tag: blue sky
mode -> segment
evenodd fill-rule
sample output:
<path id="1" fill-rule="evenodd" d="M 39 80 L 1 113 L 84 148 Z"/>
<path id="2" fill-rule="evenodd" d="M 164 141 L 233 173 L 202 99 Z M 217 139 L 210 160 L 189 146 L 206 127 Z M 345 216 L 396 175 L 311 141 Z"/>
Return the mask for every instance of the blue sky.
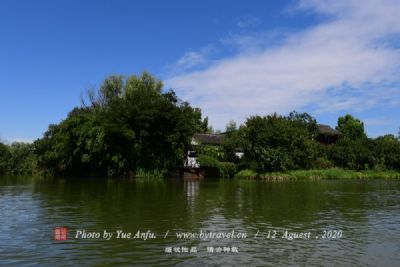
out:
<path id="1" fill-rule="evenodd" d="M 350 113 L 363 120 L 369 137 L 398 132 L 400 124 L 400 24 L 398 18 L 400 3 L 395 0 L 349 0 L 343 1 L 323 0 L 256 1 L 78 1 L 37 1 L 3 0 L 0 4 L 0 138 L 9 141 L 31 141 L 41 136 L 49 124 L 61 121 L 74 106 L 80 105 L 80 97 L 87 89 L 98 86 L 107 75 L 117 73 L 126 75 L 139 73 L 146 70 L 163 80 L 166 88 L 174 88 L 180 97 L 201 108 L 215 128 L 223 129 L 228 121 L 232 119 L 240 123 L 253 114 L 265 115 L 275 111 L 284 114 L 292 110 L 305 111 L 316 117 L 319 122 L 335 126 L 339 116 Z"/>

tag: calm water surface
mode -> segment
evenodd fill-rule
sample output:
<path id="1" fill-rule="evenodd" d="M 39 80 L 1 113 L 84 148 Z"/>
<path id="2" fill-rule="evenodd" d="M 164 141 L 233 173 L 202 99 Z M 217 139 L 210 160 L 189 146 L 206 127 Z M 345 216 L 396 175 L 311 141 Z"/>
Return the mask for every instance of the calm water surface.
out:
<path id="1" fill-rule="evenodd" d="M 0 266 L 133 266 L 218 266 L 222 265 L 279 266 L 400 266 L 400 181 L 340 181 L 286 182 L 274 183 L 250 181 L 218 180 L 190 181 L 171 180 L 167 181 L 139 181 L 95 179 L 78 180 L 15 178 L 0 178 Z M 246 238 L 194 239 L 178 239 L 176 233 L 183 232 L 204 232 L 229 233 L 233 230 L 237 233 L 246 233 Z M 117 229 L 135 234 L 139 231 L 145 232 L 149 230 L 157 237 L 153 239 L 115 239 Z M 89 232 L 114 232 L 114 237 L 109 240 L 75 238 L 78 230 Z M 54 241 L 54 228 L 59 226 L 69 227 L 68 241 Z M 310 239 L 289 240 L 282 237 L 285 231 L 310 233 Z M 323 239 L 323 232 L 328 231 L 341 231 L 341 238 Z M 238 252 L 216 252 L 218 248 L 237 248 Z M 181 247 L 188 248 L 189 252 L 178 253 L 173 251 Z M 190 253 L 191 247 L 196 247 L 197 253 Z M 207 251 L 207 247 L 215 249 L 213 253 Z M 165 252 L 170 248 L 172 253 Z"/>

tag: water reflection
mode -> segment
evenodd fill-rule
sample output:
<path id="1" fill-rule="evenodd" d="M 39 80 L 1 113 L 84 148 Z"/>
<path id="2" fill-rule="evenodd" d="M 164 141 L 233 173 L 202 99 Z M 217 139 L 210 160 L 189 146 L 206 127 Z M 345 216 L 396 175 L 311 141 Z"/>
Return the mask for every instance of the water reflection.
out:
<path id="1" fill-rule="evenodd" d="M 400 261 L 400 199 L 400 183 L 396 181 L 335 181 L 268 183 L 249 181 L 217 180 L 191 181 L 150 181 L 93 179 L 77 180 L 54 179 L 36 180 L 28 177 L 19 179 L 0 179 L 0 265 L 30 265 L 53 266 L 69 264 L 84 265 L 106 265 L 189 266 L 230 264 L 235 265 L 245 264 L 266 266 L 307 265 L 321 266 L 323 258 L 332 265 L 357 266 L 374 265 L 397 266 Z M 82 228 L 88 231 L 121 230 L 134 232 L 138 230 L 150 230 L 158 234 L 160 238 L 145 241 L 135 240 L 69 240 L 62 243 L 52 240 L 52 229 L 57 226 L 68 226 L 72 232 Z M 272 240 L 264 237 L 269 230 L 311 231 L 317 233 L 325 230 L 343 230 L 342 240 L 298 240 L 290 241 L 279 238 Z M 174 233 L 178 231 L 190 231 L 195 232 L 200 230 L 218 232 L 240 231 L 248 233 L 249 239 L 198 240 L 178 240 Z M 165 246 L 198 246 L 198 254 L 165 254 Z M 206 246 L 237 246 L 240 252 L 236 254 L 211 254 L 206 252 Z M 257 231 L 264 235 L 254 238 Z M 170 235 L 163 237 L 168 230 Z"/>
<path id="2" fill-rule="evenodd" d="M 183 184 L 184 186 L 184 190 L 187 197 L 187 203 L 192 213 L 193 213 L 195 206 L 195 202 L 198 196 L 199 196 L 200 182 L 199 180 L 185 180 Z"/>

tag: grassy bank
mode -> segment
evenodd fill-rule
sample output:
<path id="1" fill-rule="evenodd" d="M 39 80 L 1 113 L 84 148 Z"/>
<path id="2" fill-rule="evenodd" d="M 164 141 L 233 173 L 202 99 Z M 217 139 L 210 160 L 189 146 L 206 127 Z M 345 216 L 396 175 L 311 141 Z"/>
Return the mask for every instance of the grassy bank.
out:
<path id="1" fill-rule="evenodd" d="M 235 175 L 235 178 L 244 179 L 266 180 L 271 181 L 299 180 L 311 180 L 334 179 L 400 179 L 400 172 L 394 171 L 372 171 L 374 170 L 362 171 L 348 170 L 337 168 L 330 168 L 332 169 L 310 170 L 300 170 L 284 172 L 258 173 L 251 170 L 243 170 L 239 172 Z"/>

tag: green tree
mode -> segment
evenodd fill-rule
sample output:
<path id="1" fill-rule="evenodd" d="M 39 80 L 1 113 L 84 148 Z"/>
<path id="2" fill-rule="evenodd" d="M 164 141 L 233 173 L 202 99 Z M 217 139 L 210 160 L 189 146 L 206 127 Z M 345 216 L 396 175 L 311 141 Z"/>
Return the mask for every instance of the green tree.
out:
<path id="1" fill-rule="evenodd" d="M 133 175 L 140 170 L 155 170 L 166 171 L 182 165 L 192 136 L 196 132 L 203 132 L 208 120 L 201 120 L 201 111 L 178 99 L 173 91 L 162 92 L 162 82 L 146 72 L 139 76 L 131 76 L 127 78 L 117 75 L 108 77 L 97 92 L 88 92 L 89 104 L 72 110 L 66 119 L 57 125 L 51 125 L 43 138 L 34 143 L 39 160 L 39 166 L 57 175 L 91 175 L 115 177 Z"/>
<path id="2" fill-rule="evenodd" d="M 257 116 L 250 117 L 246 122 L 244 126 L 240 128 L 239 135 L 244 148 L 244 160 L 257 162 L 257 171 L 278 171 L 292 169 L 309 168 L 313 165 L 315 148 L 316 144 L 312 139 L 315 129 L 315 120 L 307 114 L 300 114 L 293 112 L 287 117 L 281 116 L 274 114 L 263 117 Z"/>
<path id="3" fill-rule="evenodd" d="M 345 168 L 358 170 L 367 169 L 373 167 L 375 161 L 373 153 L 371 140 L 366 138 L 352 139 L 346 137 L 340 139 L 330 150 L 329 158 L 338 166 Z"/>
<path id="4" fill-rule="evenodd" d="M 333 161 L 336 166 L 352 169 L 360 170 L 373 168 L 377 163 L 377 159 L 373 152 L 374 152 L 374 145 L 372 140 L 368 139 L 364 131 L 364 125 L 362 121 L 349 114 L 338 118 L 338 125 L 336 129 L 341 132 L 341 137 L 332 148 L 330 151 L 329 159 Z"/>
<path id="5" fill-rule="evenodd" d="M 209 125 L 208 127 L 208 117 L 206 116 L 200 124 L 199 129 L 199 133 L 207 133 Z"/>
<path id="6" fill-rule="evenodd" d="M 400 170 L 400 140 L 393 135 L 384 135 L 373 140 L 374 144 L 373 150 L 375 159 L 375 164 L 374 164 L 377 169 L 391 169 Z"/>
<path id="7" fill-rule="evenodd" d="M 9 160 L 11 156 L 11 154 L 8 147 L 4 144 L 0 142 L 0 174 L 3 174 L 7 171 L 8 165 Z"/>
<path id="8" fill-rule="evenodd" d="M 8 163 L 7 171 L 11 174 L 16 175 L 32 175 L 36 173 L 37 169 L 37 158 L 34 153 L 34 149 L 33 145 L 28 143 L 15 142 L 10 145 L 9 149 L 10 155 Z"/>
<path id="9" fill-rule="evenodd" d="M 230 120 L 228 124 L 227 124 L 225 129 L 225 133 L 228 133 L 233 132 L 237 130 L 237 126 L 235 121 L 231 120 Z"/>
<path id="10" fill-rule="evenodd" d="M 348 138 L 354 140 L 361 138 L 365 138 L 367 136 L 366 135 L 364 131 L 364 126 L 363 122 L 358 119 L 354 118 L 352 115 L 348 114 L 346 115 L 338 118 L 338 126 L 335 128 L 342 133 L 343 137 Z"/>
<path id="11" fill-rule="evenodd" d="M 236 156 L 236 152 L 243 152 L 243 148 L 245 147 L 246 143 L 246 141 L 244 137 L 244 126 L 241 126 L 239 129 L 233 130 L 233 127 L 231 127 L 231 130 L 226 131 L 224 141 L 222 145 L 224 152 L 224 161 L 239 163 L 240 159 Z M 236 129 L 236 125 L 234 125 L 235 127 Z"/>
<path id="12" fill-rule="evenodd" d="M 293 111 L 289 113 L 288 119 L 296 124 L 300 127 L 307 129 L 309 135 L 313 140 L 318 134 L 318 127 L 316 119 L 307 113 L 299 113 L 295 111 Z"/>

